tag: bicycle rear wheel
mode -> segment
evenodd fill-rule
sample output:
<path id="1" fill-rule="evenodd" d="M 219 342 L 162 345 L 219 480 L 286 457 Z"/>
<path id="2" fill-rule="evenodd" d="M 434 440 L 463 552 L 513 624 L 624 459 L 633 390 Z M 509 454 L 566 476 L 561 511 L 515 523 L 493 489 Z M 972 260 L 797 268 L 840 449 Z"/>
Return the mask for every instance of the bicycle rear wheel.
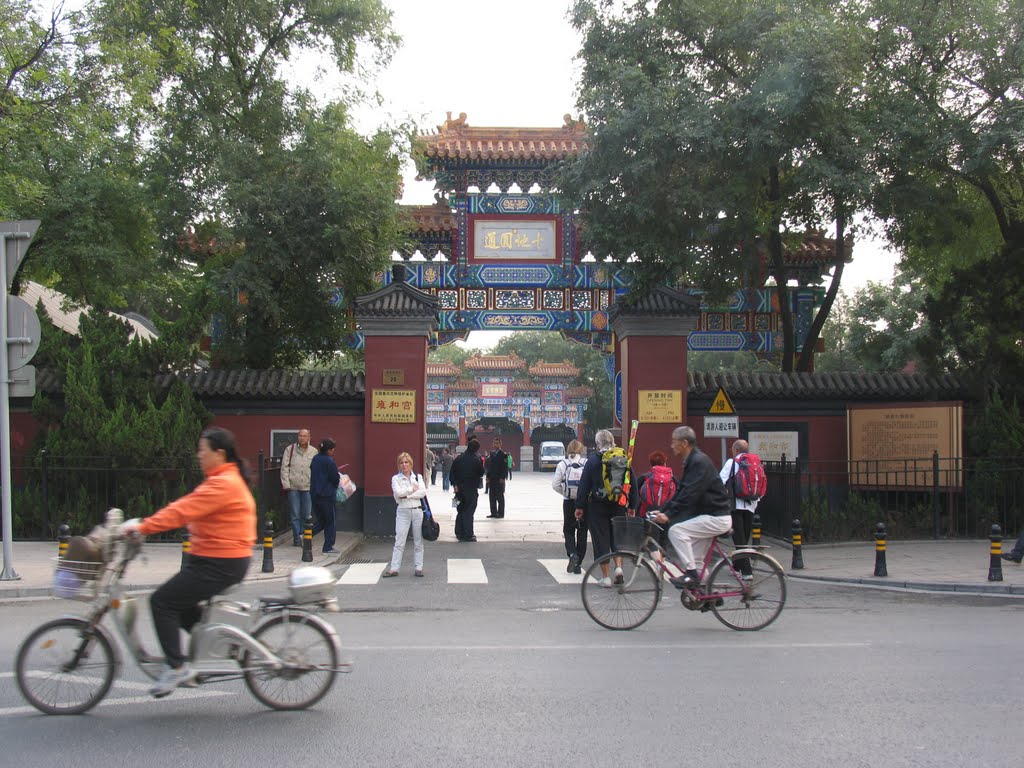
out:
<path id="1" fill-rule="evenodd" d="M 17 654 L 15 666 L 18 687 L 26 700 L 37 709 L 46 714 L 79 714 L 89 710 L 105 697 L 111 686 L 117 666 L 116 657 L 107 637 L 83 619 L 66 618 L 48 622 L 34 630 L 24 641 Z"/>
<path id="2" fill-rule="evenodd" d="M 301 613 L 287 613 L 272 618 L 257 628 L 252 635 L 288 665 L 281 669 L 250 669 L 260 664 L 261 657 L 248 652 L 241 665 L 246 668 L 245 681 L 251 693 L 265 705 L 277 710 L 301 710 L 313 705 L 327 693 L 333 684 L 337 671 L 338 658 L 334 641 L 320 624 L 310 620 L 310 615 Z"/>
<path id="3" fill-rule="evenodd" d="M 641 561 L 636 553 L 614 552 L 595 561 L 586 572 L 581 587 L 583 604 L 588 615 L 598 624 L 611 630 L 628 630 L 639 626 L 649 619 L 655 610 L 661 597 L 661 582 L 647 561 Z M 621 584 L 612 583 L 608 586 L 602 586 L 603 573 L 600 567 L 602 563 L 608 563 L 611 582 L 615 580 L 616 559 L 621 559 L 622 577 Z"/>
<path id="4" fill-rule="evenodd" d="M 753 631 L 761 629 L 772 623 L 782 611 L 786 598 L 785 576 L 780 566 L 771 558 L 757 552 L 750 552 L 738 557 L 734 554 L 736 561 L 732 565 L 726 560 L 719 561 L 712 572 L 708 584 L 708 592 L 719 596 L 718 600 L 712 599 L 707 602 L 718 620 L 732 629 L 740 631 Z M 747 581 L 740 580 L 740 569 L 738 563 L 742 559 L 749 560 L 752 578 Z"/>

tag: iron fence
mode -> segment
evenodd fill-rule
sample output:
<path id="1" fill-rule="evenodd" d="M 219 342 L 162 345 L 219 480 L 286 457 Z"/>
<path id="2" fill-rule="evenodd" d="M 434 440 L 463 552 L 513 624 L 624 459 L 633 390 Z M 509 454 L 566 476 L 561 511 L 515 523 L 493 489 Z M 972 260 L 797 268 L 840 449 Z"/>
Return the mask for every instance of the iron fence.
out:
<path id="1" fill-rule="evenodd" d="M 54 540 L 61 524 L 68 524 L 73 535 L 84 534 L 103 521 L 106 510 L 113 506 L 123 509 L 127 517 L 144 517 L 194 489 L 203 478 L 194 458 L 158 458 L 142 461 L 128 457 L 56 457 L 43 451 L 36 455 L 12 455 L 12 528 L 15 539 Z M 261 540 L 265 521 L 270 519 L 277 534 L 283 532 L 288 524 L 287 502 L 280 490 L 280 459 L 264 458 L 262 451 L 252 470 L 259 523 L 256 540 Z M 163 534 L 158 538 L 173 540 L 180 534 L 176 531 Z"/>
<path id="2" fill-rule="evenodd" d="M 890 539 L 935 538 L 987 538 L 993 524 L 998 524 L 1005 535 L 1020 531 L 1024 520 L 1021 505 L 1024 500 L 1024 468 L 1018 463 L 999 462 L 993 459 L 943 458 L 936 455 L 920 460 L 830 461 L 793 461 L 765 462 L 769 491 L 758 507 L 764 533 L 789 539 L 794 518 L 801 520 L 804 542 L 871 540 L 876 523 L 885 522 Z"/>

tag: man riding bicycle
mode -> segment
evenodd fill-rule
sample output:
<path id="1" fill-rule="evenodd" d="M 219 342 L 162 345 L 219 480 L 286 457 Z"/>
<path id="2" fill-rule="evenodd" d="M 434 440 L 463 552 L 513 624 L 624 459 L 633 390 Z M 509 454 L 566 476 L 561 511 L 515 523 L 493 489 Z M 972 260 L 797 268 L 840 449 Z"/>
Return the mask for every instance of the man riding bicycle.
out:
<path id="1" fill-rule="evenodd" d="M 732 524 L 732 505 L 730 496 L 711 461 L 696 445 L 696 433 L 689 426 L 680 426 L 673 430 L 671 441 L 672 451 L 683 459 L 683 474 L 675 495 L 663 509 L 652 516 L 653 521 L 668 528 L 668 537 L 684 571 L 683 575 L 669 580 L 678 588 L 696 588 L 700 580 L 694 553 L 694 544 L 729 532 Z"/>

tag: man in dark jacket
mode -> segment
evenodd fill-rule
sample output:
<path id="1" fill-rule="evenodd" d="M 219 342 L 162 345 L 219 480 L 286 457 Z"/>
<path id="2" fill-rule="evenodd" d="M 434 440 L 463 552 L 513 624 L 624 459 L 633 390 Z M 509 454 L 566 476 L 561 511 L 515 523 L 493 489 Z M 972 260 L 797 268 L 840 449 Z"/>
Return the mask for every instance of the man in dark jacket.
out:
<path id="1" fill-rule="evenodd" d="M 486 479 L 489 499 L 490 513 L 487 517 L 501 519 L 505 517 L 505 485 L 508 474 L 508 454 L 502 450 L 502 440 L 496 436 L 492 442 L 492 450 L 485 463 Z"/>
<path id="2" fill-rule="evenodd" d="M 614 516 L 631 514 L 635 503 L 635 490 L 631 491 L 629 509 L 605 498 L 602 462 L 602 453 L 615 447 L 614 435 L 608 430 L 600 430 L 594 435 L 597 451 L 589 456 L 584 466 L 578 487 L 575 514 L 577 520 L 583 520 L 585 510 L 591 536 L 595 561 L 610 553 L 613 547 L 611 521 Z M 598 582 L 599 586 L 607 587 L 622 583 L 623 577 L 621 562 L 617 562 L 613 573 L 608 563 L 601 563 L 602 578 Z"/>
<path id="3" fill-rule="evenodd" d="M 451 481 L 457 503 L 457 511 L 455 525 L 455 535 L 460 542 L 476 541 L 473 526 L 473 516 L 477 506 L 479 485 L 484 473 L 483 463 L 478 453 L 480 445 L 476 438 L 470 438 L 466 451 L 454 460 L 451 471 Z"/>
<path id="4" fill-rule="evenodd" d="M 672 432 L 671 446 L 674 453 L 683 459 L 683 475 L 673 499 L 653 518 L 659 524 L 669 526 L 668 537 L 685 572 L 683 576 L 671 579 L 672 583 L 679 588 L 698 587 L 700 579 L 694 552 L 694 545 L 729 532 L 731 528 L 732 503 L 729 495 L 710 459 L 696 447 L 696 435 L 693 429 L 683 425 Z M 704 550 L 702 546 L 698 555 L 703 556 Z"/>

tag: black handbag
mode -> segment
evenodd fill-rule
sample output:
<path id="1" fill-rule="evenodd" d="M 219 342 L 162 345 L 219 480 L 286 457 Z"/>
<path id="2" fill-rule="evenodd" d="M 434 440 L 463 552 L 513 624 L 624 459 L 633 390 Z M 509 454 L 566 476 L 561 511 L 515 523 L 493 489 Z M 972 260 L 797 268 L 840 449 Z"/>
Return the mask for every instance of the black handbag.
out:
<path id="1" fill-rule="evenodd" d="M 435 541 L 439 538 L 440 526 L 434 519 L 431 513 L 429 503 L 425 496 L 421 501 L 421 506 L 423 510 L 423 517 L 421 530 L 423 539 L 427 541 Z"/>

